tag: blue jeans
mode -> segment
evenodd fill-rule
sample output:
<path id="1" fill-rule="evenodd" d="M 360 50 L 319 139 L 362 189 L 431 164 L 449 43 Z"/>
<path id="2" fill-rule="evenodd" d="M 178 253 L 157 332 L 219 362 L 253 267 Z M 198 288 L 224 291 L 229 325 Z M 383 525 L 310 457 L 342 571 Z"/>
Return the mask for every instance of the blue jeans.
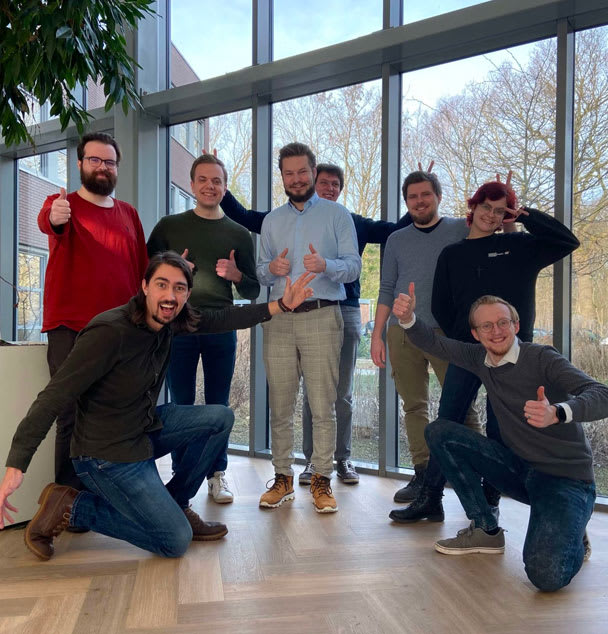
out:
<path id="1" fill-rule="evenodd" d="M 237 337 L 235 331 L 225 333 L 176 336 L 173 340 L 167 380 L 172 402 L 181 405 L 194 405 L 196 393 L 196 375 L 199 356 L 202 360 L 204 376 L 204 396 L 206 405 L 216 404 L 228 406 L 231 383 L 235 366 Z M 209 472 L 211 477 L 217 471 L 225 471 L 227 466 L 227 451 L 218 456 L 217 462 Z M 174 467 L 179 460 L 177 452 L 172 455 Z"/>
<path id="2" fill-rule="evenodd" d="M 129 463 L 119 463 L 83 456 L 73 459 L 75 471 L 88 490 L 79 493 L 72 507 L 70 525 L 86 528 L 125 541 L 162 556 L 178 557 L 184 554 L 192 538 L 192 530 L 182 510 L 196 494 L 220 453 L 225 452 L 234 420 L 233 411 L 221 405 L 187 406 L 169 404 L 158 406 L 156 411 L 163 424 L 162 429 L 148 434 L 153 450 L 153 458 L 144 461 Z M 179 449 L 181 458 L 170 481 L 163 485 L 154 460 Z"/>
<path id="3" fill-rule="evenodd" d="M 478 376 L 458 366 L 450 364 L 447 369 L 442 389 L 438 413 L 438 418 L 464 424 L 467 412 L 471 404 L 476 398 L 481 382 Z M 424 479 L 424 485 L 434 491 L 442 491 L 447 480 L 442 473 L 437 459 L 431 453 Z M 501 441 L 498 423 L 488 398 L 486 408 L 486 415 L 487 419 L 486 430 L 486 437 Z"/>
<path id="4" fill-rule="evenodd" d="M 336 419 L 336 446 L 334 456 L 336 461 L 350 459 L 351 452 L 353 405 L 353 381 L 361 330 L 361 315 L 359 307 L 340 305 L 344 326 L 344 338 L 340 353 L 337 395 L 335 403 Z M 313 445 L 312 415 L 305 387 L 304 385 L 302 418 L 303 432 L 303 452 L 307 462 L 311 460 Z"/>
<path id="5" fill-rule="evenodd" d="M 457 423 L 438 418 L 425 429 L 425 436 L 431 450 L 439 461 L 442 470 L 454 488 L 469 519 L 473 520 L 476 527 L 486 530 L 496 529 L 497 524 L 483 493 L 479 478 L 485 478 L 500 491 L 530 507 L 530 515 L 523 553 L 523 558 L 527 576 L 536 587 L 544 591 L 555 591 L 567 585 L 580 569 L 584 558 L 583 536 L 592 512 L 595 498 L 595 483 L 554 476 L 538 471 L 501 443 L 478 434 Z"/>

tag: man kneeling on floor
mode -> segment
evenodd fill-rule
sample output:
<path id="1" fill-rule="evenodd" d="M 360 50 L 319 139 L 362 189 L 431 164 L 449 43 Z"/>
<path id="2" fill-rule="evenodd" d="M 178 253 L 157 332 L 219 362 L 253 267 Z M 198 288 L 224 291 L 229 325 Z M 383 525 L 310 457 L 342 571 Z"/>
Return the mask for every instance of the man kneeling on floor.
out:
<path id="1" fill-rule="evenodd" d="M 555 591 L 568 584 L 591 553 L 585 530 L 593 509 L 595 491 L 591 450 L 581 424 L 608 416 L 608 388 L 576 368 L 552 347 L 519 341 L 516 336 L 519 329 L 519 317 L 514 307 L 501 298 L 485 295 L 472 304 L 469 316 L 472 335 L 482 345 L 461 342 L 438 335 L 414 315 L 415 301 L 414 284 L 410 284 L 409 295 L 402 294 L 395 300 L 393 310 L 412 342 L 423 350 L 478 375 L 485 386 L 498 421 L 504 445 L 480 435 L 459 424 L 440 418 L 426 427 L 425 436 L 432 453 L 437 456 L 443 473 L 455 490 L 471 523 L 453 538 L 438 541 L 434 548 L 443 554 L 504 553 L 504 533 L 483 493 L 481 478 L 485 478 L 501 492 L 530 506 L 530 516 L 523 552 L 526 575 L 542 591 Z"/>
<path id="2" fill-rule="evenodd" d="M 155 405 L 166 373 L 173 333 L 220 332 L 249 327 L 285 310 L 291 310 L 313 293 L 307 286 L 314 274 L 304 274 L 292 285 L 288 280 L 282 299 L 271 303 L 196 312 L 187 304 L 193 281 L 189 264 L 176 253 L 169 251 L 155 255 L 148 265 L 140 291 L 127 304 L 98 315 L 81 331 L 69 356 L 33 404 L 16 431 L 7 460 L 7 470 L 0 487 L 0 529 L 13 520 L 9 512 L 18 510 L 7 499 L 21 484 L 32 457 L 57 416 L 68 403 L 77 402 L 77 418 L 70 451 L 76 472 L 88 490 L 82 491 L 51 483 L 40 493 L 40 508 L 25 530 L 25 545 L 40 559 L 47 560 L 54 554 L 53 538 L 69 526 L 89 529 L 130 543 L 165 557 L 181 557 L 192 540 L 204 541 L 218 539 L 228 533 L 225 524 L 204 521 L 188 506 L 220 453 L 225 450 L 234 419 L 233 411 L 223 405 L 183 406 L 173 404 Z M 169 482 L 163 486 L 154 460 L 178 449 L 181 457 Z"/>

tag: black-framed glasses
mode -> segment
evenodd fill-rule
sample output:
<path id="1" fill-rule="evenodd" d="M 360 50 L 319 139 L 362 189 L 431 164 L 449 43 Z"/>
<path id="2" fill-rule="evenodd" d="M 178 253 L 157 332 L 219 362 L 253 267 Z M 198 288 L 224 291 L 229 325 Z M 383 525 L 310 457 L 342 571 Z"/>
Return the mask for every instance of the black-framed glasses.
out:
<path id="1" fill-rule="evenodd" d="M 492 332 L 495 325 L 501 330 L 506 330 L 515 322 L 511 319 L 503 318 L 495 322 L 485 322 L 475 327 L 475 329 L 487 334 Z"/>
<path id="2" fill-rule="evenodd" d="M 84 160 L 88 160 L 90 165 L 95 168 L 99 167 L 103 164 L 110 169 L 116 169 L 118 164 L 116 160 L 112 159 L 102 159 L 99 157 L 93 156 L 88 157 L 84 157 L 83 156 Z"/>

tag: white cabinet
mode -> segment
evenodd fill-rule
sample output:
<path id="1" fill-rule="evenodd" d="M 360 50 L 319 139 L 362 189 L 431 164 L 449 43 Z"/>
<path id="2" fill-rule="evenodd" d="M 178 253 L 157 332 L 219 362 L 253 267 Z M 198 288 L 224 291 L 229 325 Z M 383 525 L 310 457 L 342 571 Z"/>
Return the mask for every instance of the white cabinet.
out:
<path id="1" fill-rule="evenodd" d="M 4 476 L 4 468 L 14 432 L 39 392 L 45 387 L 50 378 L 46 357 L 47 346 L 40 344 L 5 346 L 0 347 L 0 474 Z M 11 503 L 19 509 L 14 521 L 23 522 L 32 518 L 38 507 L 37 501 L 40 493 L 46 484 L 54 480 L 54 452 L 55 430 L 53 425 L 37 451 L 25 475 L 23 484 L 10 498 Z"/>

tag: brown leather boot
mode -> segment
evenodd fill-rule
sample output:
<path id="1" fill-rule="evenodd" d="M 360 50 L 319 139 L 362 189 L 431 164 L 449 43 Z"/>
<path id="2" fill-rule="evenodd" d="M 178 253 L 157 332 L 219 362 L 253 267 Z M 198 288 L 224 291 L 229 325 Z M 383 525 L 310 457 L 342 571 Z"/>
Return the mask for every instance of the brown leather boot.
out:
<path id="1" fill-rule="evenodd" d="M 54 553 L 53 540 L 68 526 L 72 505 L 79 491 L 71 487 L 50 483 L 43 490 L 38 501 L 40 507 L 35 515 L 26 528 L 24 538 L 25 544 L 30 551 L 42 560 L 49 560 Z"/>
<path id="2" fill-rule="evenodd" d="M 210 541 L 220 539 L 228 533 L 227 527 L 223 524 L 219 522 L 208 521 L 204 521 L 193 509 L 189 507 L 182 510 L 191 526 L 193 533 L 193 541 Z"/>

